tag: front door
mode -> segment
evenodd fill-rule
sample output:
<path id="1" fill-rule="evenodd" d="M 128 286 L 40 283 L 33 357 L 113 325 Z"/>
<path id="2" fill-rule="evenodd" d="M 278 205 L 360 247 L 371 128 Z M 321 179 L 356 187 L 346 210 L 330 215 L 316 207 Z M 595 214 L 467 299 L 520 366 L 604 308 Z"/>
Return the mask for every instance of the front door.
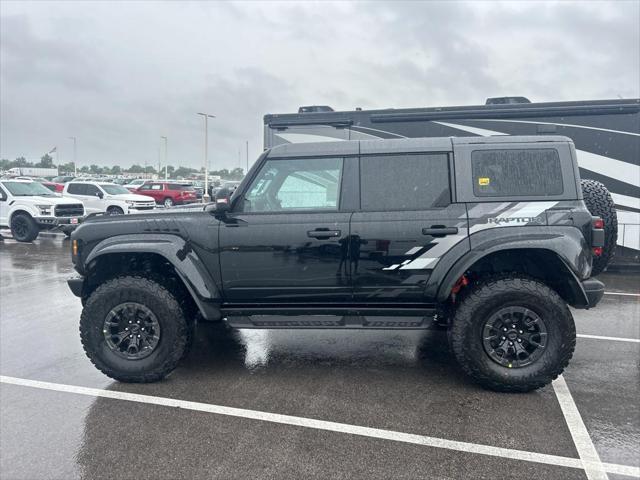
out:
<path id="1" fill-rule="evenodd" d="M 227 301 L 235 303 L 278 303 L 348 301 L 352 297 L 347 261 L 350 212 L 340 211 L 340 190 L 344 158 L 333 158 L 309 159 L 268 159 L 243 196 L 234 203 L 234 210 L 220 226 L 219 234 L 220 256 L 224 293 Z"/>
<path id="2" fill-rule="evenodd" d="M 354 213 L 351 224 L 351 235 L 354 240 L 351 252 L 354 299 L 360 303 L 401 301 L 423 303 L 433 300 L 424 297 L 425 286 L 433 269 L 444 254 L 456 245 L 468 250 L 468 240 L 466 227 L 466 212 L 464 204 L 452 204 L 448 155 L 444 153 L 421 153 L 415 154 L 373 155 L 360 157 L 361 211 Z"/>

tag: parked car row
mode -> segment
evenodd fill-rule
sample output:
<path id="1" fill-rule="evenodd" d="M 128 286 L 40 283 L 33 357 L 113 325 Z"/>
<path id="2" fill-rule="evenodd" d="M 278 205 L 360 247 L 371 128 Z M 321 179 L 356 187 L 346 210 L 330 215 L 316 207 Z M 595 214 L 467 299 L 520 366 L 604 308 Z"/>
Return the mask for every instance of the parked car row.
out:
<path id="1" fill-rule="evenodd" d="M 138 213 L 153 210 L 158 205 L 169 207 L 192 204 L 201 201 L 204 190 L 203 186 L 177 181 L 154 181 L 137 179 L 123 185 L 99 178 L 62 176 L 49 180 L 27 177 L 0 178 L 0 228 L 10 228 L 14 239 L 25 242 L 33 241 L 42 230 L 59 230 L 68 235 L 88 215 L 95 213 L 104 213 L 113 215 Z"/>
<path id="2" fill-rule="evenodd" d="M 0 181 L 0 228 L 10 228 L 14 239 L 23 242 L 30 242 L 36 239 L 40 231 L 45 230 L 59 229 L 67 235 L 81 222 L 85 215 L 85 209 L 83 203 L 77 199 L 61 196 L 46 188 L 42 183 L 29 180 L 4 179 Z"/>

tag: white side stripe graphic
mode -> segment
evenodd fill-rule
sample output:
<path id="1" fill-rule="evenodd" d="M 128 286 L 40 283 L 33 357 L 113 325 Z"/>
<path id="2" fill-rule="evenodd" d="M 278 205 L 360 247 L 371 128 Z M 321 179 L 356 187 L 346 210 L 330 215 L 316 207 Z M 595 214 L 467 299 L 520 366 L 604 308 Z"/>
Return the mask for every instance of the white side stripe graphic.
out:
<path id="1" fill-rule="evenodd" d="M 503 136 L 508 134 L 490 130 L 474 127 L 460 125 L 437 121 L 432 122 L 438 124 L 448 127 L 464 131 L 475 134 L 481 136 Z"/>
<path id="2" fill-rule="evenodd" d="M 483 122 L 494 122 L 515 123 L 532 124 L 553 125 L 583 129 L 595 130 L 600 131 L 615 133 L 634 136 L 640 136 L 640 134 L 631 132 L 615 130 L 603 128 L 593 127 L 580 125 L 557 123 L 550 122 L 530 121 L 516 120 L 494 119 L 474 119 L 474 121 Z"/>
<path id="3" fill-rule="evenodd" d="M 430 267 L 438 261 L 438 258 L 419 258 L 412 261 L 411 263 L 400 268 L 401 270 L 410 269 L 422 269 Z"/>

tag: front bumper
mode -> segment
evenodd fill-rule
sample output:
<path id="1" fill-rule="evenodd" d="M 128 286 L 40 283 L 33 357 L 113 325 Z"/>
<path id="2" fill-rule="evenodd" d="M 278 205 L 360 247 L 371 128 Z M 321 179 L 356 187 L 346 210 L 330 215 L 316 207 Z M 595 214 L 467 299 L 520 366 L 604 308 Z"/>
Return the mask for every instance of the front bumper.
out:
<path id="1" fill-rule="evenodd" d="M 68 226 L 67 228 L 74 228 L 78 225 L 81 224 L 85 217 L 54 217 L 48 216 L 46 217 L 34 217 L 34 219 L 38 224 L 42 228 L 48 228 L 50 229 L 63 226 Z"/>
<path id="2" fill-rule="evenodd" d="M 604 294 L 605 287 L 603 283 L 596 279 L 591 278 L 581 282 L 581 283 L 588 300 L 587 308 L 592 308 L 596 306 L 602 298 Z"/>
<path id="3" fill-rule="evenodd" d="M 81 276 L 74 276 L 76 277 L 69 278 L 67 281 L 69 287 L 74 295 L 81 298 L 82 294 L 83 286 L 84 282 L 84 278 Z"/>
<path id="4" fill-rule="evenodd" d="M 155 205 L 151 207 L 142 207 L 138 208 L 134 207 L 129 207 L 128 209 L 128 213 L 130 214 L 134 214 L 151 213 L 156 209 Z"/>

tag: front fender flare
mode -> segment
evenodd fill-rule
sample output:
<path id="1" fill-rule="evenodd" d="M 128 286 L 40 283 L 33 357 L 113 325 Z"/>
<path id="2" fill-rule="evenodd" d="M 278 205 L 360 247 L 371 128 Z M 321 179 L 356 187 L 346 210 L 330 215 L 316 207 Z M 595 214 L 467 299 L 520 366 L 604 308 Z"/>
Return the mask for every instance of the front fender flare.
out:
<path id="1" fill-rule="evenodd" d="M 201 260 L 193 250 L 189 242 L 178 236 L 161 234 L 155 235 L 124 235 L 112 237 L 103 240 L 94 247 L 85 260 L 85 265 L 89 265 L 93 261 L 105 255 L 119 253 L 150 253 L 159 255 L 171 263 L 180 278 L 196 303 L 203 316 L 208 319 L 219 319 L 219 310 L 218 306 L 222 299 L 221 290 Z"/>

